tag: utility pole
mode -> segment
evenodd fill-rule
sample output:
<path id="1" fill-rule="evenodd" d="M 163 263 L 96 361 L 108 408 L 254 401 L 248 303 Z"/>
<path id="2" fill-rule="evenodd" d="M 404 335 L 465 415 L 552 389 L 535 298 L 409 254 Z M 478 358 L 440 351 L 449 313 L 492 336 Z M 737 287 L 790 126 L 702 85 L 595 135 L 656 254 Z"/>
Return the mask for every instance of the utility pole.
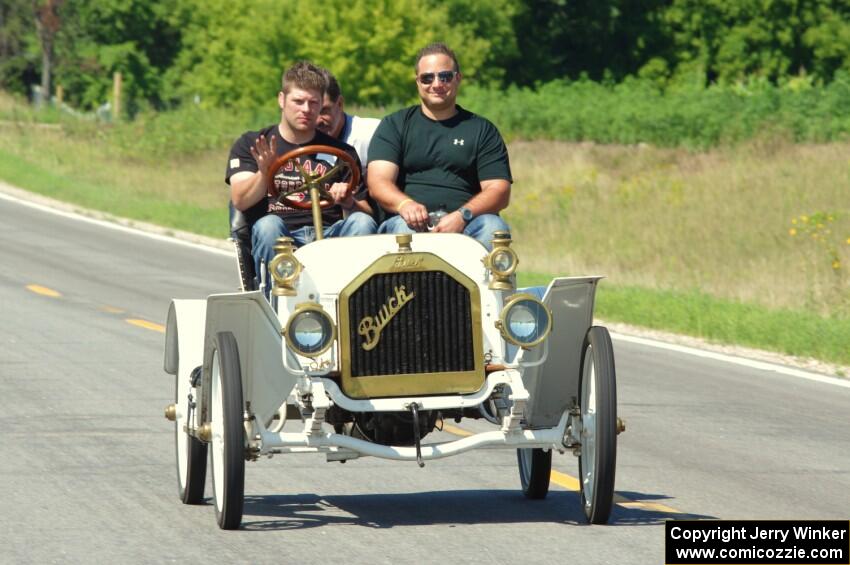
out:
<path id="1" fill-rule="evenodd" d="M 122 73 L 117 71 L 113 75 L 113 101 L 112 108 L 113 122 L 116 123 L 121 119 L 121 107 L 122 85 Z"/>

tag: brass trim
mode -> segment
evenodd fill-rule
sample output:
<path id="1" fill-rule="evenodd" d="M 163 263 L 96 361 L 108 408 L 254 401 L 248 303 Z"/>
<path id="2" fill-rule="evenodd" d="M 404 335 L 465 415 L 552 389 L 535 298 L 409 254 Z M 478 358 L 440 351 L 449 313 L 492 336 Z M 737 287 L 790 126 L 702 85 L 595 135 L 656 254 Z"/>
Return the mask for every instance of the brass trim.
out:
<path id="1" fill-rule="evenodd" d="M 305 302 L 296 305 L 294 311 L 292 312 L 282 333 L 288 346 L 298 354 L 305 357 L 314 358 L 320 356 L 333 346 L 334 341 L 337 339 L 337 328 L 332 318 L 324 309 L 321 305 L 311 302 Z M 329 321 L 331 329 L 331 337 L 327 344 L 321 349 L 314 352 L 306 353 L 300 350 L 294 343 L 290 336 L 290 328 L 296 316 L 307 311 L 314 311 L 325 317 Z"/>
<path id="2" fill-rule="evenodd" d="M 268 265 L 269 272 L 275 284 L 272 290 L 272 294 L 276 296 L 292 296 L 296 295 L 295 285 L 304 267 L 294 254 L 295 247 L 292 238 L 288 237 L 280 237 L 275 244 L 273 249 L 277 252 Z M 288 258 L 295 263 L 295 270 L 293 274 L 287 277 L 278 277 L 276 270 L 277 264 Z"/>
<path id="3" fill-rule="evenodd" d="M 339 331 L 341 388 L 347 396 L 357 399 L 400 396 L 465 393 L 475 392 L 483 386 L 485 377 L 484 364 L 482 319 L 480 291 L 476 283 L 463 273 L 436 255 L 424 252 L 389 253 L 371 264 L 340 292 L 338 305 L 339 311 Z M 352 377 L 351 348 L 349 298 L 374 275 L 389 273 L 441 271 L 452 277 L 470 292 L 471 321 L 474 365 L 472 370 L 440 373 L 424 373 Z M 415 293 L 415 288 L 407 291 Z"/>
<path id="4" fill-rule="evenodd" d="M 401 309 L 415 297 L 415 291 L 407 295 L 405 285 L 401 285 L 394 288 L 394 295 L 388 298 L 385 304 L 383 304 L 375 316 L 366 315 L 358 322 L 358 334 L 362 335 L 365 339 L 362 348 L 367 351 L 374 349 L 380 341 L 380 336 L 383 330 Z"/>
<path id="5" fill-rule="evenodd" d="M 211 423 L 205 423 L 196 430 L 196 437 L 202 441 L 207 443 L 211 441 L 212 435 Z"/>
<path id="6" fill-rule="evenodd" d="M 504 305 L 500 314 L 496 326 L 505 340 L 524 349 L 529 349 L 543 342 L 548 336 L 552 328 L 552 321 L 553 317 L 551 312 L 539 299 L 529 294 L 523 293 L 519 293 L 513 295 Z M 547 315 L 547 322 L 546 327 L 541 336 L 535 341 L 528 343 L 522 343 L 512 337 L 507 330 L 507 325 L 506 320 L 507 314 L 516 303 L 527 300 L 538 303 Z"/>
<path id="7" fill-rule="evenodd" d="M 173 403 L 166 406 L 165 411 L 165 418 L 170 421 L 176 421 L 176 404 Z"/>
<path id="8" fill-rule="evenodd" d="M 412 238 L 412 234 L 397 234 L 396 237 L 396 241 L 399 245 L 398 252 L 403 253 L 411 252 L 412 250 L 411 246 Z"/>
<path id="9" fill-rule="evenodd" d="M 320 190 L 314 181 L 308 183 L 310 190 L 312 216 L 315 229 L 315 240 L 318 241 L 323 239 L 323 228 L 321 204 L 321 194 Z"/>
<path id="10" fill-rule="evenodd" d="M 484 259 L 485 267 L 491 272 L 492 276 L 489 286 L 490 290 L 515 290 L 515 282 L 512 276 L 516 270 L 519 263 L 519 258 L 517 252 L 510 247 L 512 240 L 510 232 L 504 231 L 496 231 L 492 240 L 492 249 Z M 513 262 L 511 267 L 505 271 L 501 271 L 494 268 L 494 264 L 493 257 L 500 252 L 507 252 L 513 256 Z"/>
<path id="11" fill-rule="evenodd" d="M 486 256 L 486 264 L 488 269 L 490 269 L 493 274 L 498 277 L 508 277 L 516 271 L 519 260 L 516 251 L 509 247 L 504 246 L 502 247 L 496 247 Z M 512 256 L 513 258 L 511 265 L 508 269 L 503 271 L 496 268 L 494 257 L 500 253 L 506 253 Z"/>

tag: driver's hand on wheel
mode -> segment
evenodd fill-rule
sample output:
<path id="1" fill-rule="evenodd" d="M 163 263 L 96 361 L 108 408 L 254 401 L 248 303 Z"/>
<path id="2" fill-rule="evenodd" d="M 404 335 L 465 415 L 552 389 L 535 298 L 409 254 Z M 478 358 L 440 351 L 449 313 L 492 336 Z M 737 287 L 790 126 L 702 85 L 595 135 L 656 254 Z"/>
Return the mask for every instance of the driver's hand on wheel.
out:
<path id="1" fill-rule="evenodd" d="M 255 144 L 251 149 L 251 153 L 258 165 L 259 171 L 264 178 L 268 178 L 270 173 L 270 169 L 276 157 L 276 136 L 272 135 L 267 141 L 264 135 L 260 135 Z"/>
<path id="2" fill-rule="evenodd" d="M 333 199 L 334 204 L 341 205 L 342 207 L 350 209 L 354 206 L 354 200 L 353 193 L 348 182 L 337 182 L 332 185 L 328 191 Z"/>
<path id="3" fill-rule="evenodd" d="M 402 217 L 410 228 L 420 232 L 426 231 L 429 223 L 429 217 L 427 208 L 423 205 L 413 200 L 408 199 L 400 204 L 398 211 L 399 215 Z"/>

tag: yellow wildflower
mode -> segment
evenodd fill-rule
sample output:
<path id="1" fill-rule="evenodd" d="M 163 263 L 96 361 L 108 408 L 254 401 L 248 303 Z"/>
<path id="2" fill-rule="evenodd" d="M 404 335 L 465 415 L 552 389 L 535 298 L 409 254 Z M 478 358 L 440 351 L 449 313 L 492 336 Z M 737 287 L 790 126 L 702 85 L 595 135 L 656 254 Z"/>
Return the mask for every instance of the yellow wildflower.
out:
<path id="1" fill-rule="evenodd" d="M 790 236 L 794 236 L 797 234 L 797 230 L 795 228 L 791 228 L 790 230 L 789 228 L 789 234 Z M 850 240 L 848 240 L 848 243 L 850 243 Z"/>
<path id="2" fill-rule="evenodd" d="M 805 215 L 801 215 L 800 218 L 801 221 L 805 223 L 808 222 L 809 217 Z"/>
<path id="3" fill-rule="evenodd" d="M 839 260 L 835 259 L 832 263 L 832 268 L 835 270 L 839 270 L 841 266 L 841 264 Z"/>
<path id="4" fill-rule="evenodd" d="M 797 223 L 797 218 L 793 218 L 791 221 L 792 224 L 796 225 Z"/>
<path id="5" fill-rule="evenodd" d="M 849 246 L 850 244 L 850 238 L 848 238 L 846 242 Z"/>

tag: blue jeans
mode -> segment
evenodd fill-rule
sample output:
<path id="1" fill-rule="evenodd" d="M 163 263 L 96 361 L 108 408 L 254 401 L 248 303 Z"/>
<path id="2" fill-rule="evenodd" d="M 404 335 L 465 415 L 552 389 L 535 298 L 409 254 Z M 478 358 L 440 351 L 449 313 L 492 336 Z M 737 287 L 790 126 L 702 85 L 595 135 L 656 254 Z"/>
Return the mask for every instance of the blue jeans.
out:
<path id="1" fill-rule="evenodd" d="M 261 274 L 260 264 L 264 262 L 268 266 L 275 253 L 273 247 L 278 237 L 287 236 L 293 239 L 296 247 L 302 246 L 315 240 L 315 228 L 311 225 L 290 230 L 280 216 L 274 214 L 270 214 L 261 218 L 254 223 L 251 234 L 252 244 L 252 255 L 254 259 L 258 281 Z M 354 212 L 345 219 L 340 220 L 329 226 L 324 227 L 323 234 L 325 238 L 367 235 L 376 233 L 377 223 L 371 216 L 362 212 Z M 268 273 L 266 273 L 266 293 L 270 287 Z"/>
<path id="2" fill-rule="evenodd" d="M 474 218 L 468 223 L 463 231 L 464 234 L 473 238 L 480 242 L 488 251 L 492 249 L 492 241 L 494 232 L 499 231 L 510 231 L 509 227 L 500 216 L 493 214 L 483 214 Z M 389 218 L 381 224 L 378 229 L 378 233 L 385 234 L 393 234 L 416 233 L 413 229 L 408 226 L 404 219 L 400 216 L 396 215 Z"/>

